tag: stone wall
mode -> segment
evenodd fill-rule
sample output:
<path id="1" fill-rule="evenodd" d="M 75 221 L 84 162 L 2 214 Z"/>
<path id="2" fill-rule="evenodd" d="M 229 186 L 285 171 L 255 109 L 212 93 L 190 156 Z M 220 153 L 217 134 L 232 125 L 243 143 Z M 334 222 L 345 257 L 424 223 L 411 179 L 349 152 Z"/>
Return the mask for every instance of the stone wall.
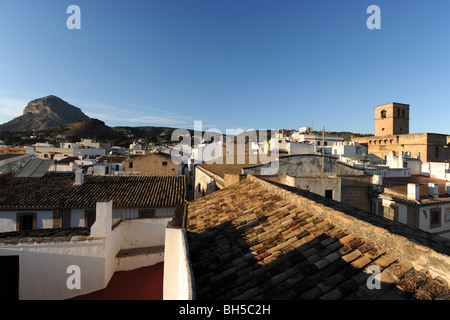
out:
<path id="1" fill-rule="evenodd" d="M 339 162 L 336 158 L 332 157 L 317 155 L 297 155 L 295 156 L 283 157 L 279 159 L 279 168 L 277 174 L 280 175 L 286 175 L 300 177 L 312 177 L 322 175 L 322 164 L 323 162 L 324 171 L 327 175 L 334 176 L 364 175 L 364 169 L 355 168 L 349 165 Z M 263 168 L 268 168 L 270 164 L 256 166 L 249 168 L 244 168 L 243 173 L 248 174 L 260 175 Z"/>
<path id="2" fill-rule="evenodd" d="M 129 159 L 124 162 L 124 171 L 129 172 L 138 172 L 144 175 L 177 175 L 180 173 L 178 171 L 179 165 L 174 163 L 169 156 L 161 155 L 156 153 Z M 130 167 L 130 163 L 132 163 L 132 167 Z"/>
<path id="3" fill-rule="evenodd" d="M 420 153 L 420 159 L 424 162 L 443 162 L 447 159 L 449 159 L 450 153 L 448 146 L 448 136 L 446 135 L 429 133 L 417 133 L 413 134 L 391 135 L 357 138 L 353 138 L 352 141 L 368 146 L 368 154 L 374 154 L 383 159 L 393 151 L 397 153 L 403 152 L 410 152 L 412 157 L 416 157 Z M 436 146 L 438 150 L 436 154 Z"/>

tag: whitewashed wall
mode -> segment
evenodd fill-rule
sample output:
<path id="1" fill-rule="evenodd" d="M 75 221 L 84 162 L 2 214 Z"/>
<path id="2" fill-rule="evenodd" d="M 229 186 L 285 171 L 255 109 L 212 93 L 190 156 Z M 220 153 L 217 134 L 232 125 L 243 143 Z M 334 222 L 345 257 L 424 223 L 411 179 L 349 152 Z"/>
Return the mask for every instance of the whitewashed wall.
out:
<path id="1" fill-rule="evenodd" d="M 36 228 L 38 229 L 49 228 L 53 228 L 53 211 L 38 211 L 36 217 Z"/>
<path id="2" fill-rule="evenodd" d="M 0 232 L 6 232 L 17 231 L 16 228 L 17 213 L 24 212 L 27 211 L 0 211 Z M 40 229 L 45 228 L 53 228 L 53 211 L 35 211 L 36 215 L 36 228 Z"/>
<path id="3" fill-rule="evenodd" d="M 50 242 L 37 244 L 33 242 L 14 245 L 0 245 L 0 255 L 19 255 L 19 299 L 24 300 L 44 300 L 66 299 L 98 290 L 104 288 L 105 277 L 104 240 L 92 240 L 94 241 L 56 242 Z M 72 265 L 76 265 L 80 267 L 81 273 L 80 281 L 81 285 L 80 289 L 69 290 L 66 283 L 71 274 L 67 274 L 67 268 Z"/>
<path id="4" fill-rule="evenodd" d="M 115 271 L 119 270 L 116 255 L 122 249 L 158 246 L 164 245 L 165 239 L 165 226 L 170 219 L 140 219 L 124 221 L 111 231 L 112 213 L 112 202 L 97 203 L 97 219 L 91 229 L 91 238 L 87 240 L 76 238 L 72 241 L 50 242 L 24 242 L 17 244 L 10 244 L 0 243 L 0 256 L 14 255 L 19 256 L 19 299 L 26 300 L 47 300 L 66 299 L 100 290 L 106 287 Z M 70 290 L 66 283 L 71 274 L 67 274 L 67 268 L 72 265 L 80 266 L 81 276 L 81 289 Z M 135 263 L 137 267 L 152 265 L 150 259 L 133 261 L 127 264 L 128 271 L 132 269 Z M 11 223 L 6 221 L 4 212 L 0 223 L 5 225 Z M 15 219 L 15 211 L 8 214 Z"/>
<path id="5" fill-rule="evenodd" d="M 145 219 L 127 220 L 121 223 L 123 229 L 123 233 L 121 245 L 121 249 L 129 249 L 143 247 L 148 247 L 164 245 L 165 239 L 165 231 L 167 223 L 173 218 L 161 218 L 157 219 Z"/>
<path id="6" fill-rule="evenodd" d="M 195 298 L 195 294 L 193 290 L 193 277 L 188 256 L 188 247 L 185 230 L 180 228 L 167 227 L 166 231 L 165 248 L 164 278 L 163 293 L 163 300 L 191 300 Z"/>
<path id="7" fill-rule="evenodd" d="M 4 212 L 0 212 L 0 232 L 5 232 L 16 231 L 16 226 L 17 212 L 15 211 L 2 211 Z"/>
<path id="8" fill-rule="evenodd" d="M 438 206 L 428 206 L 420 208 L 419 217 L 420 217 L 419 222 L 419 228 L 426 231 L 433 233 L 437 233 L 446 238 L 450 238 L 450 204 L 440 204 L 439 206 L 441 209 L 441 227 L 430 228 L 430 213 L 431 209 Z"/>

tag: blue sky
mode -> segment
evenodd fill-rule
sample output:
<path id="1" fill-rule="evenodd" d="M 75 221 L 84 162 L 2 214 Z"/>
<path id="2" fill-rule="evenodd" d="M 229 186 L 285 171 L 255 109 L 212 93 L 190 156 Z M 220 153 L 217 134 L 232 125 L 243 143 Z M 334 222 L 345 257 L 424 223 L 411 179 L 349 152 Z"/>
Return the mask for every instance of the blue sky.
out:
<path id="1" fill-rule="evenodd" d="M 295 129 L 313 124 L 316 129 L 374 133 L 374 106 L 390 102 L 411 104 L 410 132 L 450 133 L 450 1 L 314 0 L 168 0 L 126 1 L 44 0 L 40 1 L 2 0 L 0 4 L 0 123 L 4 123 L 21 114 L 27 102 L 52 93 L 79 107 L 88 115 L 105 121 L 108 125 L 193 127 L 195 120 L 203 122 L 204 129 L 269 129 L 282 128 Z M 81 30 L 70 30 L 66 27 L 67 7 L 73 4 L 81 8 Z M 381 10 L 381 30 L 369 30 L 366 25 L 368 5 L 378 5 Z"/>

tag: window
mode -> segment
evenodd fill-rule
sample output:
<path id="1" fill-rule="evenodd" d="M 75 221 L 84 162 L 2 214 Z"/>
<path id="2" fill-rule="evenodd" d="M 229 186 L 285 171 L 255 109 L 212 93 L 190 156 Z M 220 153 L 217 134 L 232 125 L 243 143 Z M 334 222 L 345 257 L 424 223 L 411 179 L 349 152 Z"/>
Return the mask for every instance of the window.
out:
<path id="1" fill-rule="evenodd" d="M 139 219 L 154 218 L 156 215 L 156 210 L 153 208 L 149 208 L 151 209 L 139 209 L 138 213 Z"/>
<path id="2" fill-rule="evenodd" d="M 162 164 L 162 166 L 167 166 L 168 162 L 167 164 L 167 161 L 163 161 Z"/>
<path id="3" fill-rule="evenodd" d="M 17 225 L 16 229 L 19 231 L 33 230 L 36 229 L 36 213 L 30 213 L 24 212 L 26 213 L 18 213 L 17 216 Z"/>
<path id="4" fill-rule="evenodd" d="M 439 156 L 439 147 L 435 147 L 435 157 L 438 158 Z"/>
<path id="5" fill-rule="evenodd" d="M 91 228 L 94 223 L 95 223 L 96 219 L 96 210 L 85 210 L 85 225 L 87 228 Z"/>
<path id="6" fill-rule="evenodd" d="M 405 111 L 403 108 L 402 113 L 402 118 L 405 118 Z"/>
<path id="7" fill-rule="evenodd" d="M 129 167 L 130 169 L 133 168 L 133 162 L 129 162 Z"/>
<path id="8" fill-rule="evenodd" d="M 333 199 L 333 190 L 325 190 L 325 198 L 329 199 Z"/>
<path id="9" fill-rule="evenodd" d="M 441 208 L 430 209 L 430 228 L 436 228 L 441 226 Z"/>
<path id="10" fill-rule="evenodd" d="M 17 229 L 19 231 L 33 230 L 36 229 L 36 213 L 18 213 L 17 220 L 18 224 Z"/>
<path id="11" fill-rule="evenodd" d="M 400 118 L 400 111 L 402 110 L 398 109 L 397 110 L 397 117 Z"/>
<path id="12" fill-rule="evenodd" d="M 382 110 L 381 113 L 381 118 L 384 119 L 386 118 L 387 114 L 386 110 Z"/>
<path id="13" fill-rule="evenodd" d="M 398 207 L 396 206 L 392 206 L 383 206 L 383 217 L 391 220 L 398 221 Z"/>

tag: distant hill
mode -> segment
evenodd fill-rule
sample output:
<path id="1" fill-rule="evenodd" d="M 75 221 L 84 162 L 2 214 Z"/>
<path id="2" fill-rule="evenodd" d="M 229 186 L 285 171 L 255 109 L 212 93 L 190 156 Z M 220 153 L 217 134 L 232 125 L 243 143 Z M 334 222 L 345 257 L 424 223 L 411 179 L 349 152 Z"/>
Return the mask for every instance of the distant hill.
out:
<path id="1" fill-rule="evenodd" d="M 30 101 L 25 108 L 22 115 L 4 124 L 0 125 L 0 139 L 9 145 L 29 145 L 38 142 L 54 142 L 63 139 L 70 141 L 78 141 L 82 138 L 89 138 L 107 142 L 108 141 L 116 145 L 128 146 L 133 141 L 142 139 L 145 143 L 171 143 L 171 136 L 173 131 L 178 128 L 165 127 L 143 126 L 137 127 L 123 126 L 109 127 L 102 121 L 98 119 L 92 119 L 83 113 L 80 108 L 76 107 L 53 95 Z M 343 136 L 346 141 L 350 141 L 352 137 L 368 136 L 371 134 L 364 134 L 348 132 L 326 132 L 327 135 L 336 135 Z M 194 130 L 188 129 L 192 138 L 194 135 Z M 270 139 L 270 131 L 267 129 L 267 138 Z M 280 130 L 288 133 L 295 130 Z M 313 132 L 319 134 L 323 134 L 320 132 Z M 257 133 L 259 138 L 259 129 Z"/>
<path id="2" fill-rule="evenodd" d="M 58 97 L 51 95 L 34 100 L 28 103 L 23 112 L 23 115 L 15 118 L 7 123 L 0 125 L 0 131 L 15 131 L 38 130 L 43 130 L 76 122 L 76 121 L 89 119 L 89 117 L 82 112 L 81 109 L 70 104 Z"/>
<path id="3" fill-rule="evenodd" d="M 116 139 L 125 139 L 124 135 L 114 130 L 110 127 L 106 125 L 103 121 L 96 119 L 91 118 L 91 119 L 79 121 L 66 125 L 60 129 L 60 133 L 65 135 L 72 140 L 76 140 L 78 141 L 82 138 L 88 138 L 100 140 L 102 141 Z"/>

